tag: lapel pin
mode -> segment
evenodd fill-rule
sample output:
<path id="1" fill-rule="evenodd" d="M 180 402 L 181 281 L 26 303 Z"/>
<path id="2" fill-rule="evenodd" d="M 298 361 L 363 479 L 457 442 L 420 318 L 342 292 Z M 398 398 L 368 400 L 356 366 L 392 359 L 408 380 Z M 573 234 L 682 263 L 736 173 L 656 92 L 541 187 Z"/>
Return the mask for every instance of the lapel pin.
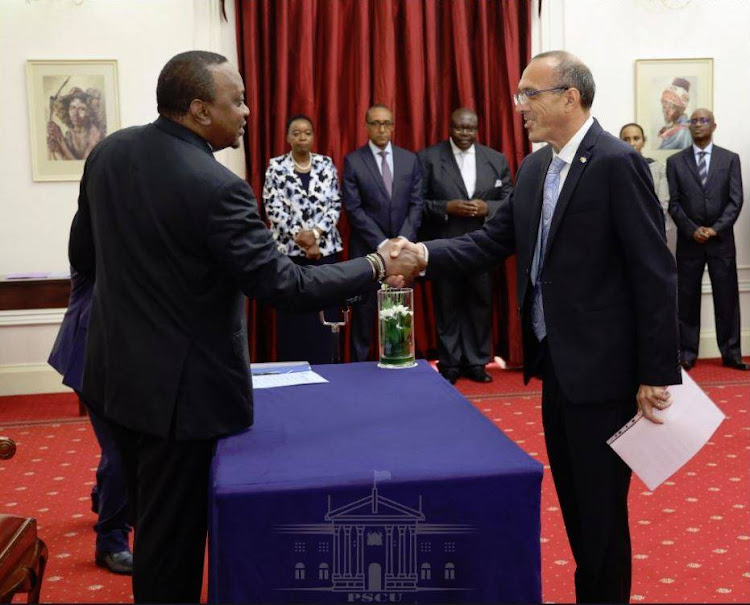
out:
<path id="1" fill-rule="evenodd" d="M 587 158 L 583 156 L 582 155 L 579 159 L 579 161 L 583 164 L 585 164 L 587 162 Z"/>

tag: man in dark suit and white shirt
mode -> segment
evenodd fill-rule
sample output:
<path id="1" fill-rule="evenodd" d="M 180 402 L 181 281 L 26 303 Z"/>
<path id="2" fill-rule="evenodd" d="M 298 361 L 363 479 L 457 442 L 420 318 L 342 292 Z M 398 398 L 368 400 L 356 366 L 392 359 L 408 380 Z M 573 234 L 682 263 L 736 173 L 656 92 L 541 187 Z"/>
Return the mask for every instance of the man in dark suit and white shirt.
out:
<path id="1" fill-rule="evenodd" d="M 742 207 L 743 199 L 740 160 L 737 154 L 713 144 L 712 137 L 716 124 L 712 112 L 707 109 L 696 109 L 691 116 L 689 128 L 694 144 L 667 159 L 667 175 L 670 192 L 669 211 L 678 228 L 677 252 L 681 363 L 687 371 L 694 366 L 698 356 L 700 333 L 701 284 L 704 268 L 707 263 L 712 287 L 717 338 L 724 366 L 740 370 L 750 370 L 750 365 L 742 361 L 740 337 L 740 309 L 735 244 L 733 228 Z"/>
<path id="2" fill-rule="evenodd" d="M 423 173 L 424 206 L 422 231 L 427 237 L 436 238 L 454 237 L 479 229 L 495 212 L 503 199 L 510 195 L 513 189 L 507 160 L 503 154 L 476 142 L 478 127 L 478 116 L 472 109 L 460 108 L 451 113 L 449 139 L 423 150 L 418 154 Z M 491 332 L 492 276 L 491 271 L 461 275 L 436 281 L 432 285 L 439 350 L 439 371 L 453 384 L 462 374 L 476 382 L 489 382 L 493 379 L 485 370 L 491 351 Z"/>
<path id="3" fill-rule="evenodd" d="M 317 267 L 299 267 L 282 254 L 261 220 L 251 186 L 216 161 L 212 152 L 240 144 L 248 115 L 241 75 L 221 54 L 191 50 L 173 57 L 160 72 L 157 88 L 159 118 L 152 124 L 117 131 L 95 147 L 86 162 L 68 248 L 72 267 L 95 281 L 88 333 L 82 391 L 97 413 L 108 421 L 122 458 L 135 529 L 133 557 L 133 592 L 136 602 L 199 602 L 206 536 L 209 469 L 218 437 L 246 429 L 253 423 L 252 388 L 243 295 L 289 306 L 319 308 L 363 290 L 385 274 L 410 274 L 416 266 L 396 266 L 374 254 L 342 263 Z"/>
<path id="4" fill-rule="evenodd" d="M 578 602 L 628 602 L 630 596 L 631 554 L 627 502 L 631 471 L 606 443 L 639 409 L 647 419 L 659 423 L 658 410 L 671 404 L 666 386 L 680 382 L 676 301 L 676 266 L 666 244 L 662 211 L 655 194 L 648 166 L 639 153 L 604 131 L 589 113 L 596 89 L 590 70 L 576 57 L 564 51 L 552 51 L 536 56 L 523 72 L 515 99 L 531 141 L 550 143 L 525 159 L 517 174 L 514 194 L 481 229 L 457 238 L 417 244 L 395 243 L 392 255 L 400 248 L 421 249 L 428 261 L 427 276 L 437 278 L 446 273 L 485 270 L 515 251 L 518 256 L 518 304 L 522 319 L 525 381 L 535 374 L 543 379 L 542 414 L 548 457 L 576 565 L 575 582 Z"/>
<path id="5" fill-rule="evenodd" d="M 368 143 L 345 156 L 342 196 L 351 229 L 349 248 L 349 258 L 358 257 L 372 251 L 389 238 L 401 236 L 410 240 L 415 240 L 422 216 L 422 206 L 421 171 L 415 154 L 392 144 L 394 121 L 392 110 L 383 105 L 373 105 L 366 111 L 365 120 L 369 139 Z M 377 310 L 376 288 L 371 288 L 354 309 L 351 324 L 351 361 L 364 361 L 368 359 Z"/>

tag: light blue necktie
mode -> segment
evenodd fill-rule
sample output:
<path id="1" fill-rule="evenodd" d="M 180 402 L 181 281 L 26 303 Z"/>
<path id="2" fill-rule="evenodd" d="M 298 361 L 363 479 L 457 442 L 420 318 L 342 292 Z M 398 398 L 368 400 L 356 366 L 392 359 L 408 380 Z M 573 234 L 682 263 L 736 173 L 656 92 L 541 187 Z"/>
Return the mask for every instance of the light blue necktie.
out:
<path id="1" fill-rule="evenodd" d="M 567 163 L 559 157 L 555 157 L 549 166 L 544 185 L 542 210 L 536 246 L 531 269 L 531 278 L 534 285 L 532 307 L 532 324 L 533 330 L 538 340 L 542 341 L 546 335 L 546 331 L 540 279 L 543 268 L 543 259 L 552 218 L 559 195 L 560 172 Z"/>

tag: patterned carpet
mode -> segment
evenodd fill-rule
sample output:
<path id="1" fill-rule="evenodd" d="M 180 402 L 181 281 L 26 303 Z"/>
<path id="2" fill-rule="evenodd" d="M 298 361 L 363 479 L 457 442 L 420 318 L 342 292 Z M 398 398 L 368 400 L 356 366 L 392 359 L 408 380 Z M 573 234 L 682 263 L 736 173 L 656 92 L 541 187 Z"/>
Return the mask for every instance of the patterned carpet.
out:
<path id="1" fill-rule="evenodd" d="M 691 374 L 728 416 L 711 441 L 693 460 L 653 493 L 635 477 L 631 489 L 630 504 L 634 554 L 633 603 L 750 603 L 750 403 L 750 375 L 722 368 L 717 361 L 700 362 Z M 89 496 L 99 455 L 88 419 L 77 416 L 77 403 L 72 395 L 41 395 L 35 396 L 0 397 L 0 433 L 15 438 L 19 451 L 12 460 L 0 463 L 0 512 L 37 516 L 41 537 L 48 543 L 51 556 L 41 597 L 44 602 L 131 602 L 130 578 L 118 576 L 96 567 L 93 562 L 94 538 Z M 484 386 L 461 379 L 455 386 L 492 421 L 528 453 L 546 465 L 540 414 L 541 385 L 537 381 L 523 388 L 520 372 L 489 368 L 496 381 Z M 574 600 L 572 576 L 574 567 L 548 469 L 544 471 L 542 503 L 542 564 L 544 602 L 570 602 Z"/>

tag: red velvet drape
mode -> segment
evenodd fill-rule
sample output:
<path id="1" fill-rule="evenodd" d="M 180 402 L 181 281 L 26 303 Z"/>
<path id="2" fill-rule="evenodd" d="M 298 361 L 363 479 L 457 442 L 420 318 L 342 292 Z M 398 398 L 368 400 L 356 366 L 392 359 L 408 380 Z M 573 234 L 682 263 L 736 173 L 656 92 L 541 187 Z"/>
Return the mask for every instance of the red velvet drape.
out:
<path id="1" fill-rule="evenodd" d="M 475 108 L 479 116 L 479 141 L 506 153 L 513 173 L 529 148 L 519 117 L 513 111 L 512 96 L 530 53 L 530 0 L 237 0 L 238 48 L 250 113 L 246 143 L 249 181 L 259 196 L 269 158 L 286 152 L 285 121 L 291 114 L 306 113 L 315 121 L 316 151 L 331 156 L 342 174 L 344 155 L 366 142 L 364 111 L 373 103 L 383 103 L 394 109 L 394 144 L 416 151 L 447 138 L 451 110 L 463 106 Z M 493 325 L 495 352 L 517 364 L 521 358 L 520 331 L 515 307 L 515 259 L 506 262 L 507 279 L 501 279 Z M 433 315 L 428 283 L 417 285 L 417 349 L 423 354 L 436 350 Z M 253 306 L 250 316 L 254 360 L 269 359 L 273 355 L 269 313 Z M 349 231 L 343 211 L 339 227 L 346 243 Z"/>

